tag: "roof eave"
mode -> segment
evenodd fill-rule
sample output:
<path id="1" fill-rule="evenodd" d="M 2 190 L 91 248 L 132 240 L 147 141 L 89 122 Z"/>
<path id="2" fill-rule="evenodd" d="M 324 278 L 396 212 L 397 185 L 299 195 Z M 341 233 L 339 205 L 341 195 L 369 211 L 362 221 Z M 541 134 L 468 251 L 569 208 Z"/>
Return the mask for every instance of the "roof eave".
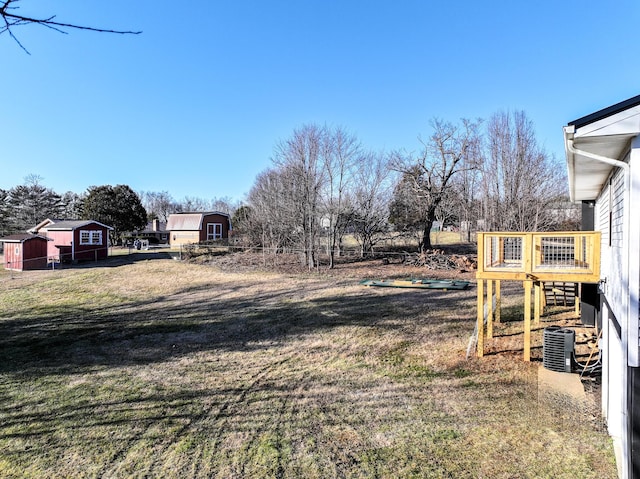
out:
<path id="1" fill-rule="evenodd" d="M 564 138 L 570 198 L 574 202 L 593 200 L 598 197 L 611 173 L 615 167 L 608 160 L 620 161 L 626 157 L 630 147 L 631 139 L 640 133 L 640 96 L 582 118 L 568 124 L 564 129 Z M 570 149 L 570 143 L 577 152 Z"/>

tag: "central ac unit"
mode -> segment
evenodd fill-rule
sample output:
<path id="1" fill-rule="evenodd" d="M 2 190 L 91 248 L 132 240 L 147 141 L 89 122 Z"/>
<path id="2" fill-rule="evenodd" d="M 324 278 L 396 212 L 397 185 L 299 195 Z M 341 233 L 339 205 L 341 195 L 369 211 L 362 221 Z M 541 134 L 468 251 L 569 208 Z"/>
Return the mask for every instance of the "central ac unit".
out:
<path id="1" fill-rule="evenodd" d="M 558 326 L 550 326 L 544 329 L 543 340 L 543 366 L 547 369 L 558 372 L 571 372 L 573 358 L 575 338 L 575 331 L 567 328 L 562 328 Z"/>

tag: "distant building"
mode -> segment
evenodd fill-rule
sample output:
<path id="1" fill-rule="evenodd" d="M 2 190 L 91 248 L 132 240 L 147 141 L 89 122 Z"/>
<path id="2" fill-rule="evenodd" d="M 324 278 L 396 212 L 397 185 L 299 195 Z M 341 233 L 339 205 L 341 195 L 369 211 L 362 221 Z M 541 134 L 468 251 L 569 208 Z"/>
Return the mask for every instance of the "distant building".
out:
<path id="1" fill-rule="evenodd" d="M 27 270 L 46 269 L 48 263 L 47 258 L 47 247 L 48 239 L 43 236 L 27 233 L 8 236 L 0 239 L 4 246 L 4 269 L 19 271 Z"/>
<path id="2" fill-rule="evenodd" d="M 47 255 L 49 261 L 62 262 L 105 259 L 108 255 L 108 232 L 114 228 L 92 220 L 57 220 L 47 219 L 32 228 L 29 232 L 50 239 L 47 243 Z"/>
<path id="3" fill-rule="evenodd" d="M 167 223 L 159 221 L 157 218 L 147 223 L 147 224 L 143 230 L 136 231 L 130 236 L 135 237 L 147 239 L 151 240 L 151 242 L 161 244 L 169 244 L 169 233 L 166 227 Z"/>
<path id="4" fill-rule="evenodd" d="M 215 211 L 213 212 L 179 213 L 169 215 L 166 228 L 169 234 L 169 242 L 171 247 L 176 247 L 185 244 L 189 244 L 227 239 L 231 230 L 231 219 L 229 215 L 225 213 Z"/>

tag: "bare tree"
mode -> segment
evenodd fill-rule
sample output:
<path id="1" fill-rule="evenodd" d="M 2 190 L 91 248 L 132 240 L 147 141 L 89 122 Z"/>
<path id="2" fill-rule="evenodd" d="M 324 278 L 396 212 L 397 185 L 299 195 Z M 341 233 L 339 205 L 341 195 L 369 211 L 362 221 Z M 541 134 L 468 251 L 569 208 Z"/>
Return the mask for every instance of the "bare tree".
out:
<path id="1" fill-rule="evenodd" d="M 482 149 L 482 137 L 479 133 L 475 141 L 470 144 L 467 153 L 463 159 L 464 164 L 459 173 L 452 180 L 452 186 L 450 200 L 445 202 L 446 208 L 441 208 L 448 211 L 441 216 L 456 216 L 456 223 L 459 228 L 461 241 L 471 242 L 473 239 L 472 235 L 477 229 L 477 219 L 481 217 L 480 203 L 482 178 L 482 167 L 484 159 L 484 153 Z M 478 125 L 482 122 L 478 120 Z"/>
<path id="2" fill-rule="evenodd" d="M 229 214 L 232 217 L 236 209 L 240 207 L 239 203 L 234 201 L 229 197 L 213 197 L 210 202 L 210 210 L 217 211 Z"/>
<path id="3" fill-rule="evenodd" d="M 259 174 L 248 196 L 249 205 L 245 207 L 246 213 L 242 218 L 241 228 L 250 244 L 260 244 L 264 252 L 269 251 L 275 254 L 287 247 L 293 246 L 298 240 L 297 235 L 300 231 L 297 215 L 298 211 L 293 195 L 294 191 L 289 177 L 288 179 L 279 169 L 271 168 Z"/>
<path id="4" fill-rule="evenodd" d="M 388 216 L 390 195 L 392 188 L 392 172 L 389 168 L 387 157 L 382 153 L 371 153 L 361 157 L 354 178 L 354 185 L 351 199 L 352 211 L 350 222 L 353 228 L 353 233 L 360 246 L 361 257 L 372 251 L 381 234 L 389 230 Z"/>
<path id="5" fill-rule="evenodd" d="M 210 205 L 208 200 L 202 198 L 196 197 L 185 196 L 183 200 L 177 203 L 178 212 L 189 212 L 208 211 Z"/>
<path id="6" fill-rule="evenodd" d="M 166 223 L 170 214 L 175 213 L 179 211 L 179 205 L 174 200 L 170 193 L 166 191 L 160 192 L 143 192 L 139 194 L 149 218 L 153 219 L 157 218 L 161 221 Z"/>
<path id="7" fill-rule="evenodd" d="M 324 185 L 322 197 L 322 214 L 323 226 L 327 233 L 327 247 L 329 258 L 329 269 L 334 267 L 336 253 L 339 253 L 341 241 L 348 223 L 348 193 L 353 181 L 353 175 L 357 164 L 361 164 L 363 155 L 361 146 L 355 135 L 349 133 L 343 128 L 330 129 L 326 128 L 324 132 L 322 146 L 322 156 L 326 178 Z"/>
<path id="8" fill-rule="evenodd" d="M 487 137 L 487 151 L 483 171 L 483 213 L 486 230 L 519 231 L 541 231 L 552 229 L 557 217 L 553 211 L 566 192 L 563 166 L 559 164 L 538 145 L 533 125 L 523 110 L 512 113 L 502 111 L 494 114 L 488 122 Z"/>
<path id="9" fill-rule="evenodd" d="M 321 158 L 324 130 L 316 125 L 310 124 L 295 130 L 290 138 L 279 143 L 276 148 L 273 161 L 282 176 L 287 193 L 286 197 L 291 201 L 290 210 L 296 223 L 296 228 L 291 232 L 299 238 L 298 245 L 310 270 L 316 266 L 318 243 L 320 195 L 325 179 L 325 172 Z"/>
<path id="10" fill-rule="evenodd" d="M 131 34 L 136 35 L 141 33 L 141 31 L 118 30 L 101 28 L 80 25 L 73 23 L 60 22 L 56 20 L 56 16 L 52 15 L 41 17 L 36 17 L 28 15 L 21 15 L 19 12 L 19 5 L 20 0 L 0 0 L 0 16 L 2 19 L 0 26 L 0 34 L 7 33 L 28 55 L 29 52 L 14 34 L 13 28 L 26 25 L 38 25 L 49 28 L 63 34 L 67 34 L 66 30 L 71 29 L 81 30 L 105 33 L 122 34 Z"/>
<path id="11" fill-rule="evenodd" d="M 452 185 L 452 177 L 470 167 L 468 162 L 464 160 L 474 151 L 480 137 L 479 132 L 479 122 L 464 120 L 458 125 L 436 119 L 431 122 L 433 132 L 427 142 L 421 142 L 423 146 L 422 150 L 417 156 L 396 154 L 392 167 L 402 174 L 401 180 L 403 187 L 395 190 L 403 196 L 398 196 L 405 204 L 411 199 L 411 206 L 420 213 L 418 219 L 422 229 L 419 250 L 424 251 L 432 248 L 430 234 L 436 216 L 436 212 Z"/>

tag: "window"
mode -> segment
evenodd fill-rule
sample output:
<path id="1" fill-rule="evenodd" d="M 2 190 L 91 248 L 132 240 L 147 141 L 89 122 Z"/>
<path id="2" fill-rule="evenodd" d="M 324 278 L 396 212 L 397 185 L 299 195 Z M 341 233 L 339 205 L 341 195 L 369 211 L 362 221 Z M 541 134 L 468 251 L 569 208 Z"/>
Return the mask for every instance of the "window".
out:
<path id="1" fill-rule="evenodd" d="M 207 224 L 207 241 L 212 240 L 221 239 L 223 236 L 223 230 L 222 226 L 224 226 L 220 223 L 211 223 Z"/>
<path id="2" fill-rule="evenodd" d="M 80 245 L 103 245 L 102 238 L 102 231 L 98 230 L 97 231 L 89 230 L 80 230 Z"/>

